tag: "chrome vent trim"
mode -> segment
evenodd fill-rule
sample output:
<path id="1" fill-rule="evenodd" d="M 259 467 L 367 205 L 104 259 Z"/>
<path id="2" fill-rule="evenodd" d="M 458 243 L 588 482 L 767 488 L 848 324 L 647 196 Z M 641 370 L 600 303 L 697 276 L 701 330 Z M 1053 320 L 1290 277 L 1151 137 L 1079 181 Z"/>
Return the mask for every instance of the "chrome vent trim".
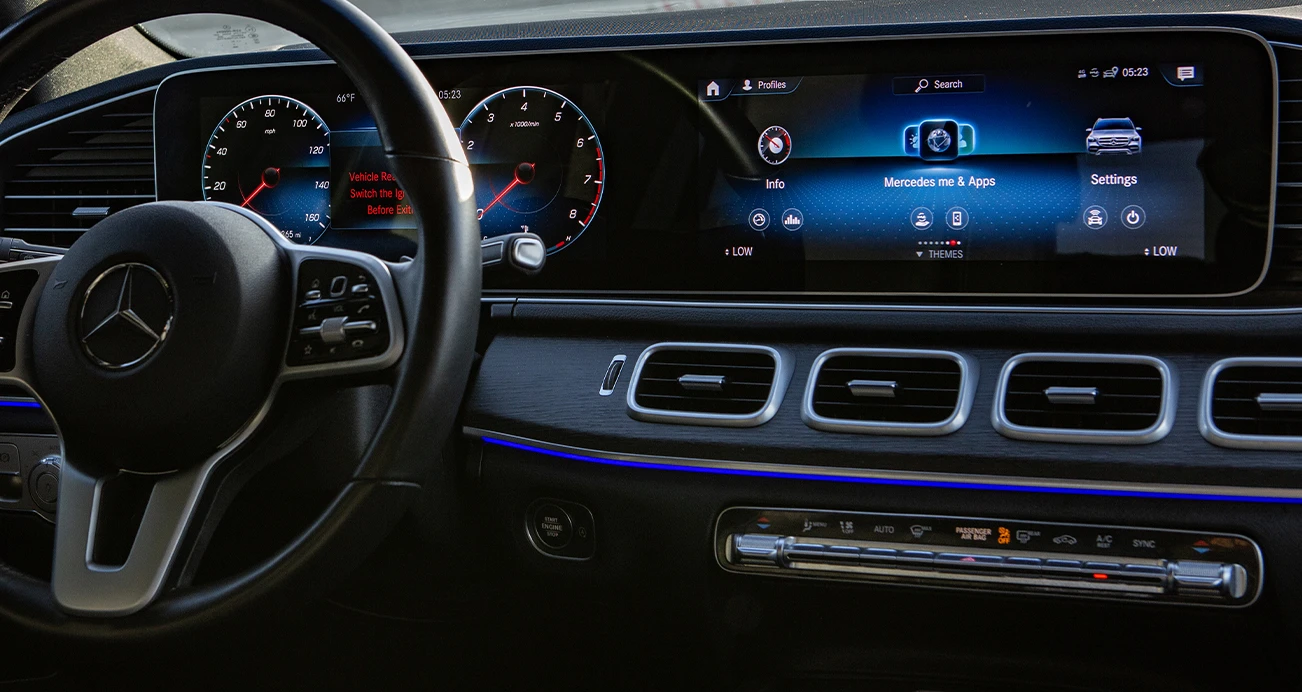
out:
<path id="1" fill-rule="evenodd" d="M 992 415 L 992 424 L 999 433 L 1012 439 L 1053 442 L 1130 445 L 1149 444 L 1164 438 L 1172 429 L 1175 417 L 1178 382 L 1175 370 L 1161 359 L 1139 355 L 1115 354 L 1028 353 L 1015 356 L 1004 364 L 998 381 Z M 1035 427 L 1016 424 L 1009 420 L 1006 411 L 1007 395 L 1010 379 L 1017 367 L 1031 362 L 1094 363 L 1136 364 L 1151 366 L 1161 377 L 1161 401 L 1155 422 L 1142 430 L 1117 430 Z"/>
<path id="2" fill-rule="evenodd" d="M 1214 412 L 1216 382 L 1225 370 L 1238 367 L 1302 368 L 1302 358 L 1272 357 L 1238 357 L 1220 360 L 1209 368 L 1204 378 L 1200 395 L 1198 422 L 1203 437 L 1211 443 L 1228 448 L 1259 450 L 1288 451 L 1302 450 L 1302 436 L 1248 434 L 1227 432 L 1216 426 Z M 1302 370 L 1298 378 L 1302 381 Z"/>
<path id="3" fill-rule="evenodd" d="M 916 436 L 936 436 L 949 434 L 961 428 L 968 418 L 974 401 L 979 369 L 975 361 L 959 353 L 948 351 L 916 349 L 836 348 L 820 354 L 811 368 L 804 394 L 801 412 L 803 421 L 811 428 L 829 432 Z M 945 360 L 957 363 L 960 377 L 953 411 L 942 420 L 927 423 L 861 420 L 836 418 L 820 415 L 815 410 L 819 373 L 831 359 L 847 357 L 930 359 Z M 893 386 L 890 390 L 892 398 L 903 390 Z"/>
<path id="4" fill-rule="evenodd" d="M 773 418 L 780 406 L 790 382 L 793 371 L 793 359 L 785 352 L 766 346 L 747 344 L 726 344 L 683 342 L 665 342 L 655 344 L 644 350 L 637 360 L 629 382 L 626 404 L 629 416 L 635 419 L 648 422 L 731 427 L 752 427 L 761 425 Z M 639 404 L 638 396 L 645 368 L 654 355 L 669 351 L 724 353 L 762 354 L 772 358 L 774 365 L 774 373 L 767 397 L 755 412 L 746 414 L 711 413 L 654 408 Z"/>

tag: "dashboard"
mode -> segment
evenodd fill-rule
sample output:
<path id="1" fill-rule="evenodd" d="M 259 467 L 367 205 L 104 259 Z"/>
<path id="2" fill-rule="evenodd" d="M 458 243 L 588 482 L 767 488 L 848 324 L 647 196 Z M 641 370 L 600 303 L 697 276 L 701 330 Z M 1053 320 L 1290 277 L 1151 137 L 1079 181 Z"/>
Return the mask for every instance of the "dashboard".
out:
<path id="1" fill-rule="evenodd" d="M 875 294 L 1219 297 L 1246 293 L 1260 284 L 1267 268 L 1273 195 L 1275 75 L 1272 54 L 1258 37 L 1231 31 L 1165 31 L 985 37 L 677 49 L 430 60 L 422 64 L 454 122 L 472 166 L 484 237 L 525 231 L 540 236 L 550 256 L 548 270 L 533 280 L 492 273 L 488 288 L 611 294 L 664 293 L 839 295 Z M 160 84 L 155 105 L 159 199 L 212 199 L 256 209 L 293 241 L 361 249 L 392 260 L 411 252 L 414 212 L 387 166 L 374 124 L 349 84 L 332 66 L 181 72 Z"/>
<path id="2" fill-rule="evenodd" d="M 546 265 L 537 276 L 486 266 L 477 365 L 441 470 L 449 480 L 414 517 L 424 541 L 372 572 L 367 595 L 347 607 L 404 620 L 446 621 L 429 585 L 464 569 L 465 593 L 489 642 L 511 642 L 531 673 L 565 676 L 576 667 L 529 633 L 507 632 L 523 617 L 611 662 L 665 652 L 664 674 L 708 669 L 749 688 L 1014 691 L 1292 689 L 1297 681 L 1302 470 L 1302 27 L 1295 15 L 1201 14 L 974 20 L 948 4 L 905 25 L 862 13 L 825 13 L 825 2 L 728 9 L 756 23 L 580 22 L 573 36 L 548 23 L 522 38 L 451 31 L 406 37 L 451 118 L 470 161 L 483 239 L 528 231 L 546 246 Z M 291 51 L 166 65 L 18 113 L 0 125 L 3 236 L 65 247 L 102 217 L 146 200 L 217 200 L 255 209 L 295 243 L 355 249 L 398 263 L 416 244 L 415 214 L 388 167 L 371 115 L 342 74 L 314 51 Z M 58 498 L 36 492 L 37 461 L 58 450 L 53 427 L 21 392 L 0 393 L 0 444 L 15 443 L 13 488 L 0 484 L 0 506 L 55 518 Z M 382 404 L 354 402 L 322 419 L 332 436 L 369 425 Z M 666 636 L 621 636 L 632 621 Z"/>

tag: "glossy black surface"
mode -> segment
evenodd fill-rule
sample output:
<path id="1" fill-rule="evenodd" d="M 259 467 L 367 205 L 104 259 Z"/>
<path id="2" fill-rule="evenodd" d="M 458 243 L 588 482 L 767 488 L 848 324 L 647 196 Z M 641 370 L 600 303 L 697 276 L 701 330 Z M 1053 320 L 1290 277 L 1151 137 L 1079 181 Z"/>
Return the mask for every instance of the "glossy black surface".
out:
<path id="1" fill-rule="evenodd" d="M 1234 294 L 1253 287 L 1264 274 L 1271 193 L 1273 62 L 1264 45 L 1250 36 L 1227 33 L 1111 33 L 1087 37 L 1031 36 L 827 44 L 790 44 L 767 50 L 746 46 L 608 53 L 598 60 L 589 54 L 435 60 L 421 64 L 455 121 L 467 115 L 483 98 L 516 85 L 542 85 L 573 101 L 601 135 L 603 194 L 581 236 L 563 237 L 545 272 L 535 280 L 490 272 L 488 288 L 574 293 L 877 294 L 888 293 L 1067 294 Z M 1024 69 L 1048 55 L 1074 80 L 1077 65 L 1106 60 L 1155 66 L 1178 60 L 1208 65 L 1220 81 L 1209 81 L 1195 109 L 1202 115 L 1174 129 L 1206 139 L 1200 162 L 1206 193 L 1205 263 L 1194 257 L 1157 260 L 1140 256 L 1051 255 L 1025 247 L 1020 261 L 983 260 L 969 248 L 968 259 L 932 261 L 862 259 L 809 261 L 823 251 L 783 234 L 705 228 L 700 211 L 715 175 L 761 177 L 772 168 L 753 153 L 753 124 L 700 107 L 695 93 L 705 77 L 722 74 L 863 75 L 868 64 L 876 74 Z M 346 97 L 352 90 L 329 66 L 184 74 L 165 81 L 158 94 L 155 116 L 160 199 L 186 199 L 197 194 L 184 172 L 197 164 L 213 120 L 251 93 L 289 93 L 317 110 L 334 132 L 367 128 L 365 108 Z M 362 249 L 394 259 L 409 249 L 401 223 L 326 230 L 318 243 Z M 345 170 L 332 173 L 335 199 L 351 191 Z M 730 154 L 739 138 L 750 155 Z"/>

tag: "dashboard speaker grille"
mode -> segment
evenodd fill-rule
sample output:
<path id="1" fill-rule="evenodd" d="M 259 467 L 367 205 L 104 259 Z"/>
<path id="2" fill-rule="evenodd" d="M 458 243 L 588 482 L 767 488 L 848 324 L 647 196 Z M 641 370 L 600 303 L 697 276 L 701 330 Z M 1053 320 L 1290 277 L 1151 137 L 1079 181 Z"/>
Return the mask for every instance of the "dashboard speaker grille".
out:
<path id="1" fill-rule="evenodd" d="M 1292 366 L 1232 366 L 1222 369 L 1216 376 L 1212 385 L 1211 416 L 1212 422 L 1219 430 L 1236 435 L 1302 437 L 1302 363 Z"/>
<path id="2" fill-rule="evenodd" d="M 1166 435 L 1174 413 L 1174 375 L 1162 361 L 1141 356 L 1118 356 L 1027 354 L 1013 359 L 1004 367 L 996 408 L 996 426 L 1005 435 L 1022 438 L 1084 442 L 1150 442 Z"/>
<path id="3" fill-rule="evenodd" d="M 869 349 L 836 349 L 820 355 L 811 372 L 803 413 L 806 423 L 815 428 L 838 432 L 857 432 L 887 434 L 946 434 L 961 426 L 970 407 L 974 367 L 960 354 L 942 351 Z"/>
<path id="4" fill-rule="evenodd" d="M 635 368 L 628 400 L 630 414 L 639 419 L 661 422 L 738 425 L 758 425 L 771 417 L 790 378 L 790 368 L 776 350 L 763 346 L 665 343 L 652 346 L 644 352 Z"/>
<path id="5" fill-rule="evenodd" d="M 67 247 L 101 218 L 126 208 L 155 199 L 152 108 L 152 91 L 103 104 L 51 123 L 9 143 L 3 150 L 3 205 L 0 221 L 5 235 L 36 244 Z"/>

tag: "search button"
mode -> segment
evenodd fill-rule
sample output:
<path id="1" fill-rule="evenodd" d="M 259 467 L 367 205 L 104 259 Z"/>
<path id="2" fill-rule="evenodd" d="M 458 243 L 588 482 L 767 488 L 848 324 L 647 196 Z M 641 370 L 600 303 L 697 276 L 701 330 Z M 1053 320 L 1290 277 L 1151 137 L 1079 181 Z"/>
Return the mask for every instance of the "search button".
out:
<path id="1" fill-rule="evenodd" d="M 924 94 L 963 93 L 974 93 L 983 92 L 985 87 L 985 75 L 944 75 L 936 76 L 928 75 L 926 76 L 896 77 L 893 81 L 893 93 L 897 95 Z"/>

